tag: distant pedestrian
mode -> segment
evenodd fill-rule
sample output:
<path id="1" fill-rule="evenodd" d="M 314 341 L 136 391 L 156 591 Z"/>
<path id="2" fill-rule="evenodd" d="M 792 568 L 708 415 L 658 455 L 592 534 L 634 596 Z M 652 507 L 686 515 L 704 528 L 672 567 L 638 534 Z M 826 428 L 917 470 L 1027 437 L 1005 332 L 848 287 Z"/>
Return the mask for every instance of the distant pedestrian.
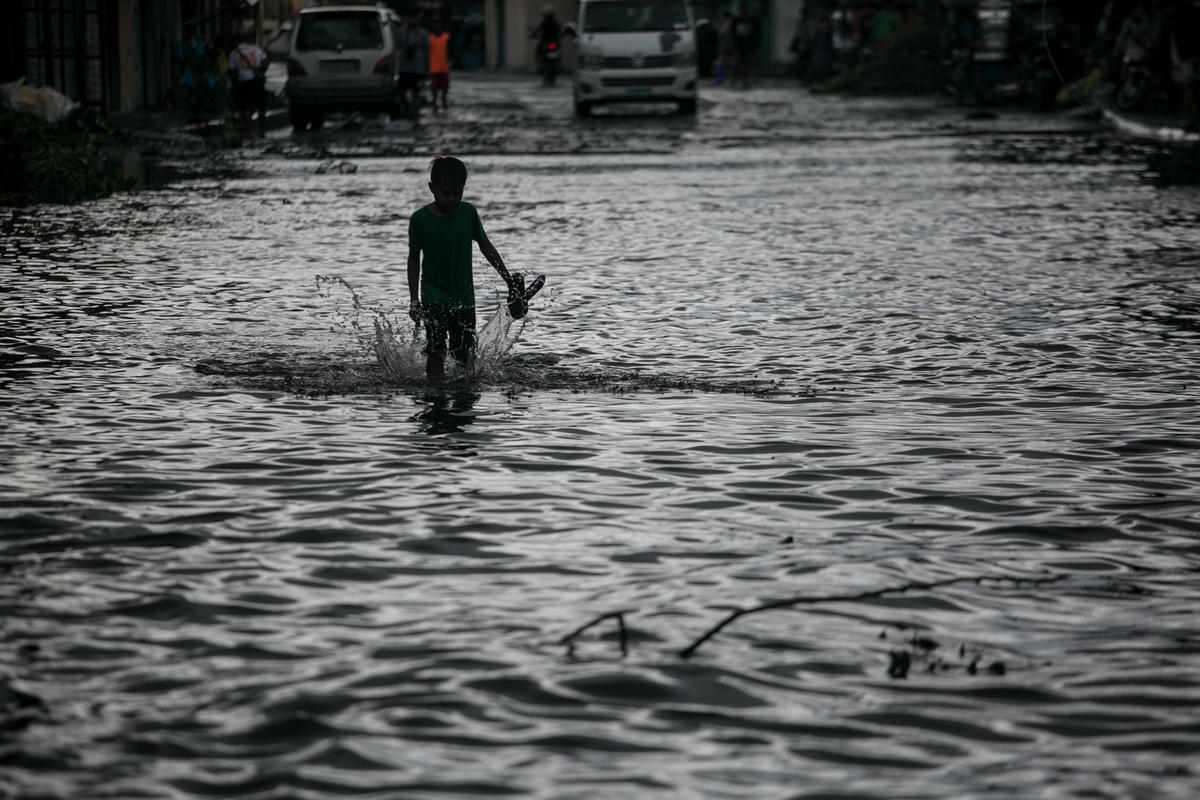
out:
<path id="1" fill-rule="evenodd" d="M 397 33 L 397 49 L 399 86 L 407 105 L 407 112 L 414 125 L 418 124 L 422 88 L 429 65 L 429 49 L 430 45 L 428 32 L 420 26 L 419 19 L 415 11 L 409 11 L 404 18 L 404 25 Z"/>
<path id="2" fill-rule="evenodd" d="M 450 34 L 444 30 L 440 16 L 434 16 L 429 37 L 429 77 L 433 112 L 437 112 L 440 97 L 442 110 L 448 110 L 448 92 L 450 84 Z"/>
<path id="3" fill-rule="evenodd" d="M 797 19 L 793 35 L 789 47 L 795 59 L 796 76 L 800 81 L 804 82 L 812 49 L 814 32 L 808 8 L 802 8 Z"/>
<path id="4" fill-rule="evenodd" d="M 1193 5 L 1180 3 L 1171 8 L 1169 44 L 1172 81 L 1178 92 L 1180 125 L 1190 132 L 1200 130 L 1200 110 L 1197 106 L 1200 101 L 1200 9 Z"/>
<path id="5" fill-rule="evenodd" d="M 866 62 L 878 55 L 884 42 L 894 36 L 900 29 L 901 19 L 895 8 L 895 3 L 889 2 L 881 9 L 875 11 L 862 20 L 861 51 L 861 61 Z"/>
<path id="6" fill-rule="evenodd" d="M 511 288 L 513 281 L 499 253 L 487 238 L 476 208 L 462 199 L 467 177 L 467 167 L 456 157 L 441 157 L 432 161 L 429 186 L 435 200 L 419 209 L 410 216 L 407 276 L 410 298 L 410 318 L 426 327 L 426 374 L 432 380 L 441 380 L 445 374 L 445 358 L 447 351 L 468 370 L 473 368 L 475 341 L 475 300 L 472 267 L 472 242 L 476 242 L 481 253 Z"/>
<path id="7" fill-rule="evenodd" d="M 833 75 L 837 52 L 834 43 L 834 22 L 830 12 L 826 10 L 818 12 L 812 31 L 812 37 L 808 62 L 805 72 L 805 78 L 808 83 L 819 83 L 828 79 Z"/>
<path id="8" fill-rule="evenodd" d="M 711 21 L 704 19 L 697 25 L 696 36 L 696 41 L 698 76 L 702 78 L 711 78 L 718 51 L 719 35 L 717 28 Z"/>
<path id="9" fill-rule="evenodd" d="M 718 47 L 717 64 L 714 85 L 721 85 L 728 75 L 732 81 L 732 75 L 736 65 L 736 49 L 734 37 L 734 24 L 732 16 L 725 10 L 721 16 L 721 20 L 718 35 Z"/>
<path id="10" fill-rule="evenodd" d="M 1121 27 L 1114 44 L 1112 54 L 1117 68 L 1114 72 L 1118 72 L 1121 63 L 1129 50 L 1136 47 L 1149 48 L 1151 38 L 1153 34 L 1153 22 L 1147 11 L 1146 3 L 1138 3 L 1124 21 Z"/>
<path id="11" fill-rule="evenodd" d="M 871 28 L 870 39 L 872 43 L 878 43 L 890 38 L 898 32 L 901 24 L 900 16 L 896 10 L 895 2 L 887 2 L 883 9 L 877 11 L 871 21 Z"/>
<path id="12" fill-rule="evenodd" d="M 257 111 L 257 135 L 265 135 L 266 125 L 267 93 L 265 86 L 265 77 L 270 58 L 265 51 L 254 43 L 253 29 L 242 29 L 239 33 L 239 42 L 228 58 L 228 70 L 231 80 L 234 105 L 240 117 L 243 136 L 250 138 L 255 132 L 251 125 L 252 115 Z"/>
<path id="13" fill-rule="evenodd" d="M 748 88 L 756 71 L 762 29 L 760 20 L 757 14 L 751 13 L 744 4 L 734 22 L 733 32 L 736 51 L 736 82 L 740 83 L 744 88 Z"/>

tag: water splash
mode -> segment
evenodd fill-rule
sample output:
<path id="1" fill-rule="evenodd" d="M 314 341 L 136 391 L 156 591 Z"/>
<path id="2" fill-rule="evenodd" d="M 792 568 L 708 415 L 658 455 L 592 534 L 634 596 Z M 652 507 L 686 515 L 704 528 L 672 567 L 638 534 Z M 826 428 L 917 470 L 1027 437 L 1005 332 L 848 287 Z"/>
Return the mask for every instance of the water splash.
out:
<path id="1" fill-rule="evenodd" d="M 518 320 L 508 314 L 503 303 L 498 301 L 496 308 L 477 333 L 476 359 L 475 370 L 478 377 L 486 377 L 501 367 L 504 360 L 515 344 L 524 328 L 525 318 Z"/>
<path id="2" fill-rule="evenodd" d="M 398 333 L 391 321 L 385 318 L 375 318 L 374 323 L 374 339 L 373 348 L 384 376 L 404 382 L 415 381 L 424 375 L 425 364 L 418 327 L 413 325 L 413 333 L 410 341 L 405 341 Z"/>
<path id="3" fill-rule="evenodd" d="M 365 303 L 357 291 L 343 278 L 337 276 L 317 275 L 318 292 L 332 303 L 330 308 L 336 327 L 352 335 L 364 350 L 375 354 L 385 380 L 405 384 L 424 380 L 425 364 L 420 326 L 409 321 L 406 312 Z M 503 374 L 503 361 L 516 343 L 524 326 L 524 320 L 515 320 L 506 311 L 502 302 L 498 298 L 496 306 L 477 332 L 474 364 L 468 369 L 450 359 L 447 366 L 450 379 L 487 380 Z"/>
<path id="4" fill-rule="evenodd" d="M 364 303 L 357 291 L 345 280 L 339 276 L 325 275 L 317 275 L 315 279 L 319 296 L 330 301 L 328 308 L 332 319 L 334 330 L 350 334 L 365 351 L 373 347 L 375 338 L 373 321 L 385 321 L 390 326 L 395 313 L 382 306 L 372 306 Z"/>
<path id="5" fill-rule="evenodd" d="M 239 357 L 205 358 L 194 367 L 199 373 L 232 379 L 240 385 L 261 389 L 316 394 L 385 393 L 399 389 L 426 389 L 424 341 L 419 327 L 409 320 L 406 310 L 366 302 L 355 288 L 340 276 L 319 275 L 316 279 L 320 296 L 329 301 L 327 310 L 334 332 L 350 336 L 351 347 L 334 352 L 250 351 Z M 676 373 L 561 363 L 568 357 L 553 353 L 512 353 L 528 319 L 514 320 L 507 312 L 502 296 L 496 295 L 496 306 L 478 329 L 475 362 L 469 369 L 448 359 L 446 385 L 497 389 L 511 393 L 526 391 L 561 391 L 615 394 L 681 392 L 767 396 L 812 394 L 812 387 L 790 387 L 778 381 L 757 379 L 716 379 Z"/>

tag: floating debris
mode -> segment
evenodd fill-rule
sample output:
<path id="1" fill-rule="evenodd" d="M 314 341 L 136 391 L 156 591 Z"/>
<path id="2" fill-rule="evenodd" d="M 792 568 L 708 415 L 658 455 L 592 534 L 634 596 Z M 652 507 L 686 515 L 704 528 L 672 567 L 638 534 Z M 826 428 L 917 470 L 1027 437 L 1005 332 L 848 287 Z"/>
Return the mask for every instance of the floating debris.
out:
<path id="1" fill-rule="evenodd" d="M 357 172 L 358 166 L 348 161 L 343 161 L 327 160 L 318 165 L 315 170 L 316 174 L 336 173 L 343 174 L 352 174 Z"/>

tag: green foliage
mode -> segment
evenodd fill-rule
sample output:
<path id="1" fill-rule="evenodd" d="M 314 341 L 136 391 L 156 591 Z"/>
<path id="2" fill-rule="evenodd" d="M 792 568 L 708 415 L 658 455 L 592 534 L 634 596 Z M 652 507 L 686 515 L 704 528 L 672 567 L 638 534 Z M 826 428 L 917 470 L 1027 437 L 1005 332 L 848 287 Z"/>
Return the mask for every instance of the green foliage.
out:
<path id="1" fill-rule="evenodd" d="M 131 188 L 134 181 L 124 175 L 121 161 L 129 142 L 129 135 L 113 128 L 100 116 L 89 110 L 79 110 L 61 123 L 52 125 L 33 117 L 0 110 L 0 206 L 21 206 L 39 203 L 74 203 L 107 196 L 114 192 Z"/>
<path id="2" fill-rule="evenodd" d="M 912 94 L 936 91 L 940 86 L 941 29 L 933 13 L 919 17 L 905 25 L 892 37 L 876 45 L 876 51 L 869 61 L 837 76 L 823 87 L 826 91 L 847 94 Z"/>

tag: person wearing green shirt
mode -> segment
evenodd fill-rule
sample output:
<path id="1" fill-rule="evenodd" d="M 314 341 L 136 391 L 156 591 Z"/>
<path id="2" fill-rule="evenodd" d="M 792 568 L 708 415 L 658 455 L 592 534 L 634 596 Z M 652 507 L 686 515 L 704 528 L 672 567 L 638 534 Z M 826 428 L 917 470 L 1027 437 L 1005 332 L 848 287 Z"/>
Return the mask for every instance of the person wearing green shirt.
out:
<path id="1" fill-rule="evenodd" d="M 447 351 L 469 371 L 473 366 L 475 339 L 475 303 L 472 264 L 474 243 L 508 286 L 512 279 L 499 253 L 487 238 L 476 208 L 462 199 L 467 177 L 466 165 L 455 157 L 439 157 L 432 162 L 429 186 L 435 200 L 412 213 L 409 223 L 409 249 L 407 275 L 410 298 L 409 316 L 417 323 L 424 323 L 426 334 L 426 375 L 431 380 L 442 380 L 445 375 L 445 358 Z"/>
<path id="2" fill-rule="evenodd" d="M 894 2 L 888 2 L 883 9 L 875 13 L 870 38 L 873 43 L 880 42 L 891 37 L 899 30 L 901 22 L 900 17 L 896 11 Z"/>

